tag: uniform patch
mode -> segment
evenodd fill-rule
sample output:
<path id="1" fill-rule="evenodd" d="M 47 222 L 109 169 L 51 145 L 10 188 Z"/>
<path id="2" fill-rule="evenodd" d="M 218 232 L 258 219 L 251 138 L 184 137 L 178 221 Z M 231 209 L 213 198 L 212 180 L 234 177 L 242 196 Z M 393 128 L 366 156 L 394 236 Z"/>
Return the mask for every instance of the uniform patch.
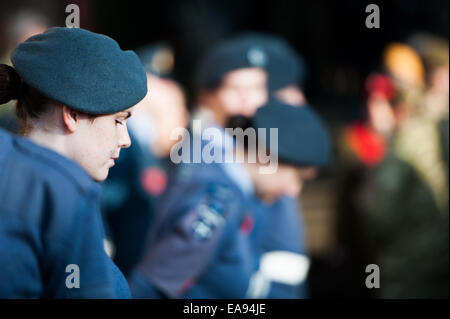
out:
<path id="1" fill-rule="evenodd" d="M 193 222 L 192 227 L 193 234 L 197 239 L 204 240 L 210 238 L 214 230 L 223 224 L 225 220 L 221 214 L 216 210 L 210 206 L 203 204 L 197 207 L 197 212 L 198 218 Z"/>
<path id="2" fill-rule="evenodd" d="M 155 167 L 149 167 L 141 172 L 141 184 L 144 190 L 149 194 L 153 196 L 157 196 L 161 195 L 164 191 L 167 185 L 167 175 L 162 169 Z"/>
<path id="3" fill-rule="evenodd" d="M 243 218 L 240 228 L 239 229 L 239 230 L 241 233 L 248 234 L 253 230 L 254 224 L 254 219 L 252 216 L 248 215 Z"/>

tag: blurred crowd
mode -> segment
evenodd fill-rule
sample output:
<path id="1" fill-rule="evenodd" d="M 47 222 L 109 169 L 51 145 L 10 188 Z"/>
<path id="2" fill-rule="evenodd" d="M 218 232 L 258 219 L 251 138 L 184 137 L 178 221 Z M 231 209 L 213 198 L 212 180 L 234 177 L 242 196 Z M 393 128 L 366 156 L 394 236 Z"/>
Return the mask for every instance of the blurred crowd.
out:
<path id="1" fill-rule="evenodd" d="M 388 298 L 410 297 L 414 298 L 448 296 L 448 106 L 448 41 L 432 35 L 419 33 L 412 36 L 403 43 L 390 43 L 382 53 L 382 66 L 366 79 L 366 118 L 364 122 L 352 123 L 345 127 L 340 140 L 339 179 L 342 186 L 339 202 L 342 240 L 352 251 L 354 261 L 361 264 L 376 263 L 381 269 L 381 286 L 376 296 Z"/>
<path id="2" fill-rule="evenodd" d="M 134 296 L 140 298 L 309 298 L 313 297 L 448 298 L 449 240 L 449 171 L 449 40 L 427 33 L 415 33 L 402 42 L 388 43 L 380 55 L 380 64 L 364 81 L 365 115 L 362 121 L 351 123 L 326 123 L 333 128 L 331 137 L 305 92 L 307 60 L 280 35 L 256 32 L 239 33 L 207 49 L 195 69 L 193 103 L 188 105 L 187 93 L 175 76 L 177 61 L 170 43 L 151 43 L 135 50 L 147 72 L 148 94 L 136 107 L 127 125 L 132 145 L 123 151 L 102 187 L 102 210 L 106 234 L 105 249 L 128 280 Z M 195 135 L 192 122 L 200 119 L 204 127 L 233 128 L 264 127 L 263 122 L 278 112 L 287 134 L 280 133 L 280 163 L 276 174 L 264 176 L 255 172 L 255 167 L 223 164 L 218 168 L 213 165 L 176 164 L 171 159 L 171 152 L 181 139 L 172 133 L 178 128 L 186 128 Z M 24 12 L 12 19 L 8 28 L 8 49 L 0 59 L 1 63 L 11 64 L 8 57 L 17 44 L 49 27 L 47 19 L 33 12 Z M 313 248 L 319 237 L 328 237 L 312 226 L 308 206 L 320 205 L 331 198 L 335 199 L 325 210 L 334 216 L 328 231 L 332 233 L 333 249 L 324 252 Z M 0 108 L 0 126 L 12 132 L 20 133 L 14 117 L 14 102 Z M 376 264 L 380 269 L 379 289 L 366 288 L 366 265 Z M 229 224 L 237 223 L 236 229 L 220 226 L 223 218 Z M 263 106 L 271 108 L 267 115 L 257 111 Z M 240 217 L 234 217 L 230 212 L 238 211 Z M 331 180 L 333 187 L 325 186 Z"/>

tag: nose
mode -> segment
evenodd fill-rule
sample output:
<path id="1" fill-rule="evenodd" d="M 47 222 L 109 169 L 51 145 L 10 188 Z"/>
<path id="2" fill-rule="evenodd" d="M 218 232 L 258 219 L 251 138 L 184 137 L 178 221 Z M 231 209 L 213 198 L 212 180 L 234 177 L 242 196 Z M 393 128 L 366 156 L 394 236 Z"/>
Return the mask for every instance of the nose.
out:
<path id="1" fill-rule="evenodd" d="M 267 92 L 261 92 L 257 91 L 251 92 L 247 92 L 251 89 L 246 88 L 248 89 L 245 92 L 244 90 L 240 92 L 240 102 L 246 116 L 252 116 L 256 113 L 257 109 L 267 103 L 268 97 Z"/>
<path id="2" fill-rule="evenodd" d="M 256 114 L 256 109 L 257 109 L 259 105 L 253 101 L 245 94 L 241 94 L 240 101 L 240 103 L 242 111 L 242 115 L 250 117 L 254 115 L 255 112 Z"/>
<path id="3" fill-rule="evenodd" d="M 119 143 L 121 148 L 127 148 L 131 146 L 131 140 L 128 132 L 128 128 L 127 130 L 126 126 L 121 135 L 121 137 Z"/>

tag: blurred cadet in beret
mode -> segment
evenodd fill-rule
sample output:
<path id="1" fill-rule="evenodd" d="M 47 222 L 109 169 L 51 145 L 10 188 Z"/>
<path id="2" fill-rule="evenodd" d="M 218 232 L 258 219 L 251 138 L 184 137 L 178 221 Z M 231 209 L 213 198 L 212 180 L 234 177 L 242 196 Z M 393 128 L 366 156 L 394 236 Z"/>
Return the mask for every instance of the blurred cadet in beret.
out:
<path id="1" fill-rule="evenodd" d="M 329 133 L 323 121 L 311 107 L 301 108 L 296 108 L 290 105 L 272 98 L 267 105 L 257 110 L 252 119 L 253 127 L 258 129 L 265 128 L 267 132 L 271 128 L 278 128 L 278 157 L 280 162 L 299 167 L 305 167 L 314 166 L 323 167 L 329 164 L 331 157 L 331 143 Z"/>
<path id="2" fill-rule="evenodd" d="M 286 104 L 275 99 L 271 99 L 268 104 L 258 110 L 252 119 L 252 127 L 256 129 L 265 129 L 259 138 L 263 137 L 267 144 L 270 152 L 274 153 L 278 161 L 278 166 L 276 171 L 272 174 L 257 174 L 262 179 L 266 179 L 266 183 L 256 180 L 256 190 L 261 187 L 260 197 L 270 202 L 280 194 L 287 194 L 295 197 L 300 193 L 302 186 L 302 175 L 309 176 L 313 175 L 314 168 L 318 168 L 326 166 L 330 162 L 331 156 L 331 143 L 329 133 L 325 125 L 317 114 L 313 111 L 311 107 L 299 108 Z M 276 177 L 284 171 L 289 171 L 295 172 L 295 174 L 285 174 L 293 180 L 276 183 Z M 269 134 L 272 134 L 269 129 L 276 129 L 278 133 L 277 138 L 272 140 Z M 255 163 L 258 165 L 249 165 L 250 171 L 257 167 L 259 172 L 259 167 L 263 163 Z"/>
<path id="3" fill-rule="evenodd" d="M 224 127 L 232 116 L 240 116 L 251 117 L 259 107 L 266 103 L 269 95 L 268 90 L 268 75 L 265 69 L 268 57 L 267 52 L 260 46 L 247 41 L 242 41 L 237 36 L 223 41 L 210 49 L 197 64 L 194 81 L 196 88 L 196 99 L 198 104 L 200 116 L 204 116 L 203 120 L 207 119 L 205 113 L 209 114 L 211 123 Z"/>
<path id="4" fill-rule="evenodd" d="M 144 70 L 135 52 L 122 50 L 116 41 L 106 36 L 81 29 L 56 27 L 31 37 L 17 47 L 12 54 L 13 67 L 0 65 L 0 104 L 17 99 L 16 113 L 21 123 L 23 137 L 13 136 L 0 130 L 0 166 L 0 214 L 2 220 L 0 258 L 0 296 L 10 298 L 108 298 L 129 298 L 131 293 L 123 275 L 107 255 L 104 249 L 104 233 L 100 210 L 100 189 L 97 183 L 105 180 L 121 150 L 130 146 L 130 140 L 125 123 L 132 113 L 134 106 L 147 95 L 147 80 Z"/>
<path id="5" fill-rule="evenodd" d="M 260 209 L 255 209 L 257 216 L 257 231 L 250 234 L 259 256 L 259 270 L 253 275 L 249 291 L 253 291 L 251 296 L 257 298 L 305 298 L 309 296 L 307 283 L 306 279 L 310 264 L 305 242 L 305 238 L 298 198 L 305 182 L 315 177 L 317 173 L 317 168 L 323 167 L 329 164 L 331 157 L 331 144 L 328 130 L 318 115 L 308 106 L 300 108 L 283 103 L 276 99 L 271 99 L 268 104 L 258 109 L 252 120 L 252 127 L 257 130 L 258 139 L 262 138 L 267 144 L 259 143 L 252 147 L 251 142 L 244 149 L 249 159 L 243 164 L 252 182 L 256 196 L 254 200 Z M 255 153 L 266 154 L 273 159 L 278 157 L 278 164 L 275 171 L 269 173 L 262 173 L 261 169 L 269 169 L 267 162 L 258 157 Z M 257 287 L 270 287 L 264 295 Z M 279 134 L 273 139 L 275 128 Z M 241 148 L 237 147 L 237 152 L 242 152 Z M 259 159 L 251 162 L 251 157 Z"/>
<path id="6" fill-rule="evenodd" d="M 135 297 L 144 298 L 177 297 L 200 298 L 242 298 L 246 297 L 250 279 L 256 265 L 253 253 L 248 245 L 248 235 L 251 231 L 248 209 L 251 203 L 247 199 L 247 191 L 240 181 L 241 167 L 222 163 L 181 163 L 177 167 L 177 171 L 161 200 L 149 236 L 144 257 L 134 271 L 130 279 L 130 286 Z M 201 119 L 202 128 L 216 128 L 220 136 L 226 138 L 224 128 L 231 116 L 245 115 L 250 118 L 267 100 L 267 75 L 263 68 L 266 58 L 266 53 L 257 47 L 235 42 L 231 39 L 220 43 L 208 51 L 198 65 L 195 78 L 197 99 L 200 111 L 193 120 Z M 202 133 L 192 129 L 188 141 L 191 146 L 195 136 Z M 220 152 L 233 151 L 221 147 Z"/>
<path id="7" fill-rule="evenodd" d="M 111 171 L 110 176 L 102 185 L 103 189 L 102 205 L 108 231 L 108 235 L 114 250 L 114 260 L 126 277 L 142 256 L 146 236 L 151 223 L 157 201 L 167 186 L 169 169 L 172 165 L 168 157 L 171 147 L 177 140 L 170 140 L 170 134 L 174 128 L 187 126 L 188 117 L 183 90 L 173 78 L 174 68 L 174 53 L 169 46 L 162 44 L 154 44 L 135 50 L 147 73 L 148 90 L 153 93 L 147 96 L 135 107 L 134 116 L 127 122 L 132 146 L 124 152 Z"/>
<path id="8" fill-rule="evenodd" d="M 143 99 L 136 110 L 140 116 L 133 119 L 130 123 L 132 132 L 136 134 L 140 142 L 146 143 L 154 155 L 161 159 L 167 159 L 171 148 L 177 141 L 170 138 L 170 134 L 174 128 L 186 127 L 188 120 L 188 114 L 184 92 L 182 88 L 175 78 L 175 58 L 174 53 L 171 47 L 163 43 L 153 44 L 141 48 L 136 51 L 146 71 L 150 90 L 155 93 L 148 98 Z"/>
<path id="9" fill-rule="evenodd" d="M 264 67 L 268 74 L 268 86 L 269 92 L 277 98 L 289 104 L 299 106 L 303 105 L 307 103 L 303 90 L 307 71 L 306 67 L 306 63 L 302 56 L 289 44 L 287 40 L 278 35 L 274 34 L 258 32 L 248 32 L 237 37 L 236 41 L 243 42 L 247 45 L 261 48 L 266 52 L 267 56 Z"/>
<path id="10" fill-rule="evenodd" d="M 294 253 L 298 256 L 293 258 L 291 263 L 283 259 L 271 258 L 277 264 L 292 265 L 286 267 L 302 269 L 303 273 L 297 277 L 300 284 L 290 284 L 272 283 L 272 288 L 267 296 L 271 298 L 308 298 L 307 281 L 303 278 L 307 275 L 309 261 L 306 254 L 306 248 L 299 199 L 300 190 L 294 190 L 296 183 L 293 183 L 290 195 L 273 196 L 271 204 L 265 204 L 268 216 L 277 216 L 270 222 L 283 231 L 268 233 L 269 242 L 279 243 L 275 245 L 269 245 L 267 249 L 271 247 L 275 250 L 289 251 Z M 259 48 L 266 53 L 265 60 L 263 64 L 268 76 L 268 87 L 269 93 L 272 97 L 289 104 L 297 106 L 305 106 L 307 102 L 303 92 L 306 74 L 306 65 L 303 59 L 292 47 L 287 41 L 278 35 L 258 32 L 249 32 L 236 37 L 234 41 L 248 47 Z M 229 119 L 228 124 L 232 127 L 240 126 L 249 127 L 248 118 L 244 116 L 234 116 Z M 315 174 L 314 167 L 302 168 L 302 173 L 305 178 L 312 178 Z M 270 187 L 271 183 L 266 181 L 259 183 L 260 187 Z M 291 138 L 284 136 L 280 141 L 296 141 Z M 277 272 L 289 273 L 289 269 L 278 269 Z M 291 172 L 284 175 L 295 178 L 296 174 Z M 297 266 L 297 262 L 304 266 Z M 304 131 L 308 131 L 307 126 Z M 276 105 L 276 102 L 271 104 Z"/>
<path id="11" fill-rule="evenodd" d="M 299 290 L 299 285 L 305 278 L 309 261 L 301 254 L 303 247 L 295 200 L 278 200 L 286 194 L 296 196 L 300 189 L 297 180 L 293 189 L 278 189 L 274 192 L 259 192 L 261 184 L 253 174 L 256 164 L 247 166 L 237 162 L 194 162 L 190 161 L 179 164 L 177 174 L 161 201 L 153 226 L 150 232 L 144 257 L 130 278 L 130 286 L 135 297 L 144 298 L 246 298 L 297 298 L 304 296 Z M 235 153 L 233 138 L 225 129 L 231 124 L 240 124 L 250 125 L 250 121 L 230 121 L 240 116 L 250 119 L 268 100 L 267 77 L 264 67 L 267 60 L 267 53 L 259 47 L 229 39 L 212 48 L 200 62 L 196 78 L 198 103 L 202 110 L 210 110 L 209 118 L 199 116 L 203 128 L 215 128 L 222 141 L 232 141 L 219 146 L 220 154 Z M 299 156 L 292 148 L 298 144 L 288 142 L 284 159 L 297 165 L 299 160 L 304 166 L 323 165 L 327 160 L 317 161 L 319 151 L 303 150 Z M 274 259 L 277 264 L 288 264 L 291 276 L 274 277 L 267 274 L 274 268 Z M 191 151 L 195 137 L 202 133 L 195 130 L 194 121 L 188 145 Z M 287 175 L 291 182 L 291 166 L 287 165 L 280 176 Z M 277 231 L 267 232 L 269 221 L 277 226 Z M 264 269 L 260 269 L 263 253 L 273 252 L 265 256 Z M 298 122 L 287 121 L 291 125 L 298 126 Z M 316 118 L 308 117 L 305 125 Z M 294 169 L 295 176 L 299 177 L 296 165 Z M 303 136 L 301 141 L 315 136 Z M 321 143 L 324 135 L 318 134 Z M 283 133 L 283 138 L 292 136 Z M 276 103 L 275 108 L 284 107 Z M 205 146 L 202 140 L 201 151 Z M 265 202 L 258 196 L 263 195 Z"/>

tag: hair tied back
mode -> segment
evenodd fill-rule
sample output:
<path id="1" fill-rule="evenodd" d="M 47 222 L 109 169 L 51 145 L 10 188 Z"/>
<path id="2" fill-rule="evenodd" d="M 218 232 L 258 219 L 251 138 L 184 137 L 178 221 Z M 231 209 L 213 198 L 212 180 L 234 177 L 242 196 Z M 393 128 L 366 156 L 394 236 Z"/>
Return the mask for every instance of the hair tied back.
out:
<path id="1" fill-rule="evenodd" d="M 0 64 L 0 105 L 8 102 L 11 100 L 16 100 L 21 97 L 24 85 L 23 80 L 13 67 L 5 64 Z"/>

